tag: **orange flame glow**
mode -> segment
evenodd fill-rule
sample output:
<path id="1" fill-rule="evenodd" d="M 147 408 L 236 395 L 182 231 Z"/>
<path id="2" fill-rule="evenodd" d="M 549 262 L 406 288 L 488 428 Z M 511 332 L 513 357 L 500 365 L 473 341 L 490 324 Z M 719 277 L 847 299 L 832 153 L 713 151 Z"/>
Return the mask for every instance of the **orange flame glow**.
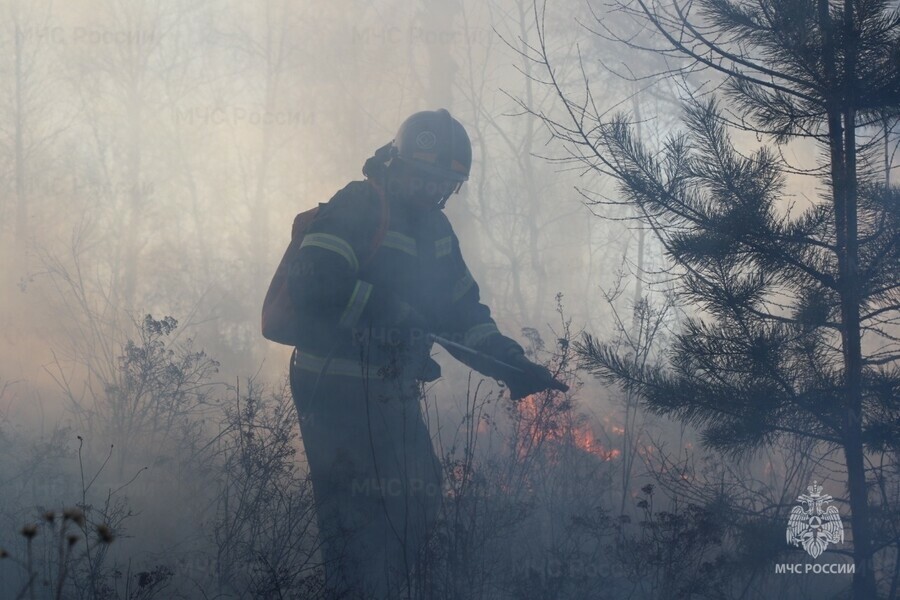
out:
<path id="1" fill-rule="evenodd" d="M 523 398 L 518 405 L 518 412 L 520 417 L 517 456 L 521 459 L 528 455 L 530 451 L 540 445 L 550 444 L 558 448 L 569 442 L 583 452 L 597 457 L 605 461 L 609 461 L 617 458 L 622 454 L 619 449 L 607 449 L 597 439 L 592 428 L 585 418 L 578 418 L 568 409 L 555 404 L 553 398 L 545 395 L 535 394 Z"/>

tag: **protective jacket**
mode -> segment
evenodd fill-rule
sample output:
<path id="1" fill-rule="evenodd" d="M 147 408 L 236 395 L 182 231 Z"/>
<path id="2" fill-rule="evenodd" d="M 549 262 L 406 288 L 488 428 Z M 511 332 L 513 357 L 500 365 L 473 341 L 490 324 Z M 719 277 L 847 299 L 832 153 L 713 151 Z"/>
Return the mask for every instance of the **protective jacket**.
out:
<path id="1" fill-rule="evenodd" d="M 480 302 L 479 289 L 463 259 L 457 238 L 447 217 L 441 210 L 416 211 L 399 202 L 392 202 L 387 191 L 388 220 L 376 184 L 368 180 L 351 182 L 318 211 L 303 240 L 294 265 L 289 270 L 288 287 L 301 321 L 295 366 L 304 372 L 347 377 L 371 376 L 377 369 L 388 367 L 391 357 L 385 348 L 406 343 L 416 356 L 409 357 L 427 367 L 416 378 L 431 381 L 441 374 L 437 365 L 429 358 L 431 346 L 421 331 L 412 331 L 405 315 L 421 315 L 421 328 L 504 361 L 524 352 L 519 344 L 499 332 L 488 307 Z M 463 356 L 455 357 L 486 375 L 498 378 L 489 365 L 480 365 Z M 373 254 L 373 240 L 380 240 Z"/>

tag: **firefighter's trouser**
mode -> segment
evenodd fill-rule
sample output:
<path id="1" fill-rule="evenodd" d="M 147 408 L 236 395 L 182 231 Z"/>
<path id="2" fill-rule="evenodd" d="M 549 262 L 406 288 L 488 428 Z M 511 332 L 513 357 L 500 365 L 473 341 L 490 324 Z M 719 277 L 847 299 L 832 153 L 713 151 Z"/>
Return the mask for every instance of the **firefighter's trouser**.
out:
<path id="1" fill-rule="evenodd" d="M 441 500 L 441 467 L 421 412 L 417 383 L 386 380 L 373 372 L 369 377 L 325 374 L 321 376 L 292 364 L 291 382 L 314 492 L 327 587 L 333 598 L 407 598 L 410 578 L 416 573 L 429 530 L 437 518 Z"/>

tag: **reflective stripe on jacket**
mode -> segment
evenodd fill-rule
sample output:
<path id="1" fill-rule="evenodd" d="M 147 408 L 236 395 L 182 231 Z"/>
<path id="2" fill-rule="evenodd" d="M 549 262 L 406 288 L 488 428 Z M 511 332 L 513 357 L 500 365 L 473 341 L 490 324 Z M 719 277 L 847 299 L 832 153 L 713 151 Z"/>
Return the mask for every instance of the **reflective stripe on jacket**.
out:
<path id="1" fill-rule="evenodd" d="M 330 358 L 328 373 L 355 376 L 388 365 L 391 346 L 408 343 L 425 361 L 431 345 L 425 342 L 423 332 L 404 331 L 392 326 L 409 305 L 423 317 L 426 330 L 503 360 L 511 354 L 523 352 L 519 345 L 499 332 L 488 307 L 480 302 L 479 288 L 463 260 L 458 240 L 446 215 L 440 210 L 417 213 L 396 202 L 390 202 L 390 218 L 381 242 L 373 255 L 371 249 L 381 218 L 381 204 L 373 186 L 365 181 L 354 181 L 321 207 L 306 233 L 296 260 L 289 271 L 288 284 L 292 299 L 300 313 L 301 330 L 298 367 L 307 371 L 320 371 Z"/>

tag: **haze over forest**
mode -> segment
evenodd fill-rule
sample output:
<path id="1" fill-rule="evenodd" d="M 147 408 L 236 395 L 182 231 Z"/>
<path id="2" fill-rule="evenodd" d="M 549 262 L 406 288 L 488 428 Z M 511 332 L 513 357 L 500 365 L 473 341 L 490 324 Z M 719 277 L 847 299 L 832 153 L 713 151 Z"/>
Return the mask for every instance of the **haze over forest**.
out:
<path id="1" fill-rule="evenodd" d="M 312 503 L 294 405 L 285 389 L 290 349 L 260 336 L 260 305 L 298 213 L 327 201 L 348 182 L 362 179 L 362 165 L 414 111 L 446 108 L 466 127 L 473 144 L 472 176 L 446 207 L 464 257 L 500 329 L 561 373 L 571 392 L 513 404 L 502 387 L 438 351 L 444 377 L 428 389 L 425 402 L 434 443 L 446 465 L 449 530 L 420 597 L 483 598 L 631 597 L 636 598 L 835 598 L 851 589 L 850 575 L 775 576 L 773 564 L 806 561 L 806 552 L 783 544 L 788 514 L 815 477 L 836 500 L 849 542 L 829 562 L 853 563 L 847 466 L 828 438 L 767 438 L 752 450 L 733 452 L 704 446 L 703 418 L 648 410 L 639 391 L 591 374 L 574 352 L 586 333 L 639 365 L 671 367 L 677 336 L 708 308 L 678 286 L 686 266 L 672 259 L 666 228 L 655 229 L 612 168 L 553 123 L 572 126 L 573 106 L 608 122 L 619 112 L 664 175 L 675 171 L 671 140 L 690 129 L 686 102 L 717 97 L 727 121 L 737 124 L 752 111 L 729 99 L 724 75 L 679 56 L 635 49 L 667 46 L 648 24 L 611 5 L 581 0 L 366 2 L 123 0 L 0 1 L 0 549 L 25 557 L 24 523 L 43 523 L 35 541 L 38 597 L 93 598 L 321 598 Z M 878 415 L 886 441 L 866 447 L 879 598 L 897 593 L 900 561 L 897 388 L 884 383 Z M 831 201 L 827 145 L 791 130 L 778 142 L 766 133 L 732 127 L 729 138 L 739 156 L 762 162 L 761 148 L 785 161 L 771 215 L 787 220 Z M 887 99 L 880 119 L 859 125 L 860 180 L 885 187 L 884 222 L 900 222 L 896 207 L 900 101 Z M 895 271 L 877 327 L 862 337 L 863 352 L 886 381 L 897 376 L 898 297 Z M 76 506 L 86 514 L 67 574 L 61 573 L 52 528 L 40 515 Z M 23 560 L 0 562 L 0 597 L 16 598 L 29 576 Z M 770 314 L 794 318 L 794 300 L 806 296 L 779 278 Z M 895 231 L 885 224 L 885 261 L 898 260 Z M 105 546 L 94 527 L 110 525 L 116 540 Z M 831 350 L 840 358 L 840 333 L 830 333 Z M 896 20 L 884 38 L 898 44 Z M 590 140 L 602 136 L 587 119 Z M 812 427 L 783 418 L 805 432 Z"/>

